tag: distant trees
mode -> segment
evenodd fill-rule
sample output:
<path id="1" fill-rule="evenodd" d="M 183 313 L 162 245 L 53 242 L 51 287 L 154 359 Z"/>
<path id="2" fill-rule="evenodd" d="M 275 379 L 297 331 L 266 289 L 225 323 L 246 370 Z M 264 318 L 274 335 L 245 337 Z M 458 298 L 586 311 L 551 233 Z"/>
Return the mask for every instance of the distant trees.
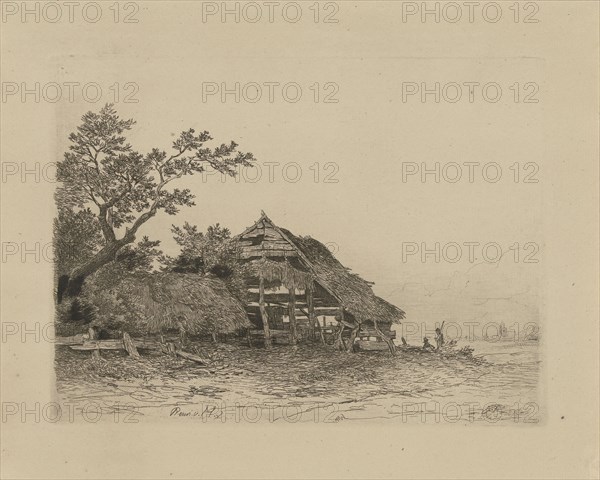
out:
<path id="1" fill-rule="evenodd" d="M 247 293 L 245 278 L 247 274 L 246 267 L 239 262 L 239 247 L 232 239 L 229 229 L 221 227 L 219 223 L 208 227 L 206 233 L 200 232 L 197 227 L 186 222 L 180 227 L 173 225 L 171 229 L 176 242 L 181 248 L 180 254 L 174 258 L 165 257 L 165 269 L 179 273 L 190 273 L 211 274 L 223 280 L 232 294 L 242 302 L 246 300 Z"/>

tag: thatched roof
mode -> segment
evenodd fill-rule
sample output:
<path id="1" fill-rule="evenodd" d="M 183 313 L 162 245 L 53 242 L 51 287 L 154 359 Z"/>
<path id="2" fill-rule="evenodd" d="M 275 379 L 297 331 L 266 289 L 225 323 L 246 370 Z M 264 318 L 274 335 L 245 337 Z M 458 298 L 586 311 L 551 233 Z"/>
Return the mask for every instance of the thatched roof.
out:
<path id="1" fill-rule="evenodd" d="M 298 253 L 308 272 L 301 272 L 291 268 L 287 262 L 273 262 L 266 259 L 252 261 L 261 271 L 266 278 L 274 277 L 293 280 L 295 276 L 302 275 L 302 283 L 296 283 L 297 287 L 301 288 L 310 276 L 341 303 L 340 304 L 360 322 L 371 322 L 374 318 L 383 323 L 399 323 L 405 316 L 405 312 L 374 294 L 371 287 L 372 283 L 366 281 L 346 268 L 336 259 L 328 248 L 320 242 L 310 237 L 299 237 L 292 234 L 289 230 L 276 226 L 263 211 L 260 218 L 255 225 L 265 221 L 274 228 Z M 252 226 L 236 238 L 242 238 L 246 233 L 252 231 Z"/>
<path id="2" fill-rule="evenodd" d="M 243 306 L 229 291 L 224 282 L 217 278 L 194 274 L 162 273 L 149 276 L 135 285 L 133 291 L 142 304 L 148 319 L 148 330 L 156 332 L 172 328 L 177 329 L 183 328 L 189 334 L 231 333 L 241 328 L 252 326 Z"/>
<path id="3" fill-rule="evenodd" d="M 405 312 L 392 304 L 374 294 L 371 287 L 372 284 L 342 265 L 325 245 L 309 236 L 303 237 L 297 237 L 285 229 L 281 229 L 290 239 L 310 262 L 310 266 L 318 282 L 340 300 L 345 309 L 354 315 L 359 321 L 372 321 L 375 317 L 378 321 L 390 323 L 399 323 L 405 316 Z"/>
<path id="4" fill-rule="evenodd" d="M 299 288 L 303 289 L 310 288 L 315 278 L 310 272 L 305 272 L 293 267 L 289 262 L 279 262 L 270 260 L 266 258 L 250 261 L 251 270 L 257 275 L 261 275 L 267 282 L 278 281 L 287 288 Z"/>

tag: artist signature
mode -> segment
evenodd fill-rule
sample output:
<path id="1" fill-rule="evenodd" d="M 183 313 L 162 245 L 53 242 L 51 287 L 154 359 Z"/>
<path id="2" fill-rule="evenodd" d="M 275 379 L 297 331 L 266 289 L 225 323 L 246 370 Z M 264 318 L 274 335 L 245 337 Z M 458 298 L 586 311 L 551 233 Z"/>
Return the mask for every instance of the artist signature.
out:
<path id="1" fill-rule="evenodd" d="M 179 406 L 172 408 L 169 414 L 170 417 L 197 417 L 206 419 L 211 418 L 217 419 L 222 418 L 224 413 L 222 409 L 215 405 L 208 405 L 203 407 L 200 409 L 194 409 L 184 410 Z"/>

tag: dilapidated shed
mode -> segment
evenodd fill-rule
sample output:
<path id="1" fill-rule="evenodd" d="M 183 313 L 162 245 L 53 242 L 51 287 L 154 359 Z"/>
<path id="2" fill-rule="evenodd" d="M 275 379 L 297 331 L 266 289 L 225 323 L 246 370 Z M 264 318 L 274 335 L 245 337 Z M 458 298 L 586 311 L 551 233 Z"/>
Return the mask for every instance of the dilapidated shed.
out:
<path id="1" fill-rule="evenodd" d="M 284 337 L 291 345 L 306 337 L 324 339 L 325 332 L 333 330 L 336 344 L 350 351 L 355 344 L 381 342 L 394 353 L 392 324 L 401 322 L 405 314 L 401 309 L 376 296 L 369 283 L 342 265 L 325 245 L 310 237 L 299 237 L 273 223 L 263 211 L 261 217 L 250 227 L 235 238 L 239 245 L 241 261 L 249 263 L 251 276 L 248 280 L 251 301 L 247 306 L 248 316 L 255 326 L 254 333 L 264 336 L 266 346 L 270 345 L 273 338 Z"/>

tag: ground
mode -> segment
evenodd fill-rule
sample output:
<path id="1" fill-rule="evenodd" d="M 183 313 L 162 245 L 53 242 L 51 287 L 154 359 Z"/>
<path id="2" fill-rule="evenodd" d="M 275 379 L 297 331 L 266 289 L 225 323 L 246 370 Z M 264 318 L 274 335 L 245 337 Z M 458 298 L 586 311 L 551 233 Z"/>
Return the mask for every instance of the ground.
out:
<path id="1" fill-rule="evenodd" d="M 89 422 L 97 417 L 89 412 L 102 411 L 105 419 L 139 422 L 168 418 L 209 422 L 287 422 L 392 421 L 409 424 L 420 423 L 539 423 L 542 417 L 538 404 L 539 350 L 538 341 L 521 342 L 505 341 L 492 343 L 480 341 L 473 344 L 473 355 L 456 353 L 464 344 L 450 354 L 399 351 L 395 358 L 384 352 L 344 353 L 320 346 L 278 346 L 269 351 L 240 344 L 195 343 L 192 347 L 211 359 L 208 367 L 161 354 L 143 353 L 141 360 L 135 360 L 120 352 L 102 351 L 102 359 L 92 359 L 89 352 L 75 352 L 64 346 L 56 346 L 56 365 L 58 398 L 63 402 L 73 402 Z"/>

